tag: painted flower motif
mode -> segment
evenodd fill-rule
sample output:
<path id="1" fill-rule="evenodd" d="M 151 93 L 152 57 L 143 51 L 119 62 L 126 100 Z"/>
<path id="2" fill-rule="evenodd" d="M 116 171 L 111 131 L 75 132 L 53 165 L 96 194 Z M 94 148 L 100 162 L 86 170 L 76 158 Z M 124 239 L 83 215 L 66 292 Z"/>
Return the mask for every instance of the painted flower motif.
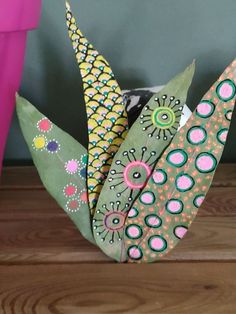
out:
<path id="1" fill-rule="evenodd" d="M 101 242 L 107 241 L 109 244 L 113 244 L 116 241 L 121 241 L 123 238 L 123 229 L 125 222 L 125 221 L 127 214 L 127 209 L 129 205 L 130 204 L 126 204 L 123 208 L 120 206 L 122 202 L 118 201 L 116 203 L 111 201 L 109 205 L 103 203 L 102 207 L 96 210 L 97 213 L 102 214 L 102 218 L 100 219 L 93 219 L 93 228 L 99 238 L 100 238 Z"/>
<path id="2" fill-rule="evenodd" d="M 38 135 L 33 138 L 33 141 L 32 145 L 33 149 L 40 151 L 43 151 L 45 148 L 47 144 L 47 138 L 43 135 Z"/>
<path id="3" fill-rule="evenodd" d="M 76 174 L 78 174 L 81 178 L 85 179 L 87 174 L 87 172 L 86 165 L 82 162 L 76 159 L 71 159 L 67 161 L 66 161 L 64 165 L 65 169 L 66 172 L 71 175 Z"/>
<path id="4" fill-rule="evenodd" d="M 53 127 L 53 125 L 49 119 L 45 117 L 43 118 L 37 122 L 37 127 L 40 132 L 42 132 L 46 133 L 51 131 Z"/>
<path id="5" fill-rule="evenodd" d="M 128 151 L 123 152 L 124 159 L 116 161 L 117 169 L 111 169 L 110 174 L 108 181 L 111 183 L 110 188 L 112 190 L 117 190 L 117 198 L 122 197 L 122 194 L 129 191 L 128 201 L 133 201 L 133 193 L 136 192 L 144 187 L 151 173 L 152 166 L 156 161 L 156 152 L 154 151 L 148 152 L 146 147 L 143 147 L 141 157 L 138 161 L 135 155 L 137 151 L 133 148 Z"/>
<path id="6" fill-rule="evenodd" d="M 167 140 L 169 136 L 173 137 L 174 134 L 177 130 L 179 125 L 178 118 L 180 119 L 183 108 L 180 104 L 180 100 L 175 98 L 174 96 L 163 95 L 162 97 L 156 97 L 155 100 L 157 104 L 157 108 L 153 109 L 148 105 L 145 106 L 144 109 L 147 113 L 140 115 L 140 122 L 143 126 L 143 131 L 149 132 L 148 136 L 151 137 L 155 136 L 158 140 L 159 139 Z"/>

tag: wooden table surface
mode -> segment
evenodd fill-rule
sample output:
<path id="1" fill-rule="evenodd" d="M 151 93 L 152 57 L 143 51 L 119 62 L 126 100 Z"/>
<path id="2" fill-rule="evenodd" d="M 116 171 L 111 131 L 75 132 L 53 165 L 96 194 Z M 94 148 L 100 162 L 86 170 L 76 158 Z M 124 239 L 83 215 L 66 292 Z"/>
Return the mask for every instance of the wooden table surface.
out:
<path id="1" fill-rule="evenodd" d="M 142 265 L 116 264 L 95 247 L 83 239 L 66 215 L 44 189 L 34 167 L 4 168 L 0 190 L 0 314 L 46 314 L 113 313 L 210 314 L 236 314 L 236 164 L 220 165 L 207 198 L 187 235 L 173 251 L 159 263 Z"/>

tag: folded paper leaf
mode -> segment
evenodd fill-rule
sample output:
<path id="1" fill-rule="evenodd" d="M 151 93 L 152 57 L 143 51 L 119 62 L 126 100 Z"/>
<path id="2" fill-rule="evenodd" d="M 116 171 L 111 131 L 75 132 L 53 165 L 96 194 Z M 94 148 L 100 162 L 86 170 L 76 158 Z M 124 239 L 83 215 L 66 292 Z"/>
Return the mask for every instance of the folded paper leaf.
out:
<path id="1" fill-rule="evenodd" d="M 21 127 L 24 137 L 32 155 L 34 163 L 38 171 L 42 181 L 45 187 L 52 196 L 65 211 L 85 238 L 94 244 L 94 240 L 91 227 L 90 211 L 88 205 L 87 188 L 86 184 L 87 162 L 87 153 L 86 149 L 68 134 L 60 129 L 47 118 L 43 115 L 32 105 L 28 101 L 21 97 L 17 96 L 17 112 Z"/>
<path id="2" fill-rule="evenodd" d="M 125 253 L 130 262 L 152 262 L 160 259 L 175 246 L 186 233 L 205 197 L 211 184 L 217 166 L 220 160 L 226 140 L 233 110 L 235 105 L 236 85 L 236 61 L 235 59 L 205 95 L 199 104 L 187 123 L 179 132 L 158 162 L 156 167 L 146 186 L 130 210 L 125 225 Z"/>
<path id="3" fill-rule="evenodd" d="M 69 3 L 66 1 L 66 17 L 69 34 L 80 70 L 83 82 L 84 94 L 88 119 L 88 134 L 89 138 L 88 153 L 88 171 L 87 176 L 89 200 L 92 215 L 95 209 L 98 197 L 108 173 L 114 154 L 117 152 L 127 133 L 128 125 L 127 117 L 120 88 L 108 63 L 103 56 L 99 54 L 83 35 L 78 28 L 74 17 L 71 12 Z"/>
<path id="4" fill-rule="evenodd" d="M 193 63 L 182 73 L 178 75 L 173 79 L 158 93 L 153 96 L 142 111 L 138 119 L 133 125 L 113 160 L 109 174 L 101 192 L 93 220 L 94 237 L 99 247 L 109 256 L 119 261 L 124 261 L 127 257 L 121 255 L 123 243 L 123 234 L 125 221 L 128 210 L 140 192 L 145 186 L 148 179 L 152 172 L 157 161 L 176 133 L 180 123 L 183 107 L 186 101 L 187 94 L 194 74 L 195 64 Z"/>

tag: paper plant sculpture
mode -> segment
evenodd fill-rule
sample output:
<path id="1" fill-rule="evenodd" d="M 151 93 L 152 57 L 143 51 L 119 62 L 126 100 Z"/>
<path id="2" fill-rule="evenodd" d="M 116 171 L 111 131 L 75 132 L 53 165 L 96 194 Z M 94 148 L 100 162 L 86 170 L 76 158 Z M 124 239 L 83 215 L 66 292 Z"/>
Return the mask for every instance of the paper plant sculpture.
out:
<path id="1" fill-rule="evenodd" d="M 85 238 L 99 247 L 107 255 L 118 262 L 151 262 L 159 260 L 172 249 L 183 238 L 202 204 L 210 186 L 216 169 L 221 157 L 226 140 L 235 103 L 236 91 L 236 60 L 232 62 L 204 96 L 187 122 L 184 113 L 185 104 L 195 67 L 194 62 L 168 83 L 158 92 L 148 98 L 137 118 L 129 129 L 124 98 L 108 63 L 95 49 L 82 34 L 77 26 L 68 4 L 66 16 L 69 33 L 79 66 L 83 82 L 85 106 L 87 111 L 89 144 L 87 150 L 70 136 L 56 126 L 25 99 L 17 96 L 17 112 L 22 130 L 41 178 L 46 188 L 70 217 Z"/>

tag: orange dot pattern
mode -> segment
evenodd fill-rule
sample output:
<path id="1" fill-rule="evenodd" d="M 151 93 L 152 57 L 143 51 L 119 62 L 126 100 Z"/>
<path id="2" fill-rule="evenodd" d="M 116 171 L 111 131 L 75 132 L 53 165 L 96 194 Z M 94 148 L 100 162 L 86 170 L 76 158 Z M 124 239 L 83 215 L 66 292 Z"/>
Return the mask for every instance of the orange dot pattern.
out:
<path id="1" fill-rule="evenodd" d="M 217 81 L 205 95 L 187 123 L 179 132 L 170 145 L 163 154 L 146 186 L 139 197 L 135 202 L 132 207 L 136 214 L 135 216 L 129 215 L 125 224 L 126 228 L 131 225 L 140 227 L 142 231 L 139 238 L 133 238 L 125 233 L 125 249 L 129 262 L 151 262 L 159 260 L 166 254 L 171 251 L 185 234 L 197 214 L 198 210 L 206 195 L 213 179 L 214 174 L 221 157 L 227 137 L 227 133 L 230 125 L 230 119 L 235 105 L 236 77 L 236 59 L 226 69 Z M 174 158 L 170 158 L 177 152 L 181 155 L 174 155 L 183 162 L 179 165 Z M 198 128 L 196 132 L 191 134 L 189 130 Z M 154 200 L 151 204 L 150 193 L 152 193 Z M 157 181 L 158 170 L 161 175 Z M 187 161 L 182 157 L 187 155 Z"/>

